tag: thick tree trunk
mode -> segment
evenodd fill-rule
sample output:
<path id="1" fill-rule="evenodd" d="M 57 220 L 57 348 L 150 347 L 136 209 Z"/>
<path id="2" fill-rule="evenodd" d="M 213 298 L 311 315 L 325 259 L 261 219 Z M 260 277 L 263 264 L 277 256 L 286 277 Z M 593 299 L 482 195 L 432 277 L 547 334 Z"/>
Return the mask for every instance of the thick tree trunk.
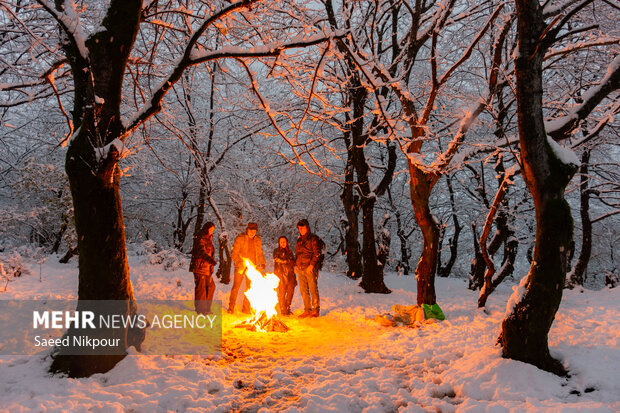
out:
<path id="1" fill-rule="evenodd" d="M 542 109 L 542 61 L 546 49 L 541 41 L 546 25 L 543 19 L 541 6 L 537 0 L 516 0 L 517 12 L 519 53 L 515 61 L 517 109 L 521 157 L 524 178 L 533 198 L 536 215 L 536 237 L 532 263 L 524 285 L 526 289 L 522 296 L 513 296 L 515 306 L 503 321 L 499 341 L 502 347 L 503 356 L 532 364 L 542 369 L 558 374 L 566 373 L 561 363 L 550 356 L 548 345 L 548 334 L 561 301 L 567 267 L 567 255 L 573 235 L 572 219 L 569 206 L 564 197 L 565 188 L 576 170 L 576 166 L 562 162 L 555 154 L 545 132 Z"/>
<path id="2" fill-rule="evenodd" d="M 374 222 L 374 207 L 378 196 L 381 196 L 387 189 L 391 181 L 396 162 L 396 154 L 394 146 L 388 146 L 389 157 L 387 169 L 382 180 L 373 191 L 371 189 L 369 178 L 369 167 L 365 158 L 363 148 L 364 142 L 354 142 L 355 147 L 354 152 L 353 163 L 355 167 L 357 176 L 358 184 L 361 194 L 361 199 L 363 234 L 362 252 L 363 262 L 363 270 L 362 279 L 360 285 L 366 293 L 378 293 L 387 294 L 392 292 L 384 283 L 384 279 L 383 266 L 378 263 Z"/>
<path id="3" fill-rule="evenodd" d="M 350 278 L 355 279 L 360 279 L 363 273 L 362 258 L 359 241 L 359 230 L 358 215 L 355 211 L 357 208 L 353 205 L 349 204 L 348 201 L 343 201 L 347 218 L 347 222 L 345 230 L 345 247 L 346 253 L 347 271 L 346 275 Z"/>
<path id="4" fill-rule="evenodd" d="M 127 258 L 123 217 L 119 186 L 120 173 L 112 152 L 96 174 L 87 160 L 95 162 L 93 151 L 88 139 L 78 139 L 68 150 L 66 168 L 72 192 L 79 254 L 79 274 L 78 297 L 80 302 L 87 300 L 114 300 L 133 301 L 134 297 L 131 283 Z M 65 355 L 60 352 L 55 357 L 50 369 L 54 372 L 65 372 L 71 377 L 82 377 L 111 370 L 125 355 Z M 123 333 L 118 333 L 113 337 L 121 339 L 119 347 L 126 348 L 134 344 L 139 349 L 142 337 L 140 332 L 128 329 Z M 135 305 L 128 305 L 124 309 L 123 315 L 133 314 L 136 310 Z M 86 135 L 93 132 L 82 125 L 82 133 Z"/>
<path id="5" fill-rule="evenodd" d="M 381 293 L 386 294 L 392 292 L 384 284 L 383 275 L 383 266 L 379 265 L 376 247 L 376 243 L 374 223 L 374 210 L 375 198 L 368 198 L 362 202 L 363 242 L 362 250 L 364 269 L 362 279 L 359 285 L 368 293 Z"/>
<path id="6" fill-rule="evenodd" d="M 100 30 L 86 41 L 87 56 L 77 43 L 68 38 L 63 46 L 72 69 L 74 83 L 73 122 L 77 131 L 67 151 L 65 167 L 69 179 L 73 201 L 79 256 L 78 311 L 85 300 L 123 300 L 126 304 L 118 309 L 121 315 L 131 315 L 136 311 L 127 258 L 123 217 L 119 186 L 120 171 L 117 164 L 120 156 L 120 144 L 110 145 L 115 139 L 123 139 L 124 130 L 120 120 L 120 109 L 122 82 L 127 60 L 137 33 L 142 2 L 138 0 L 112 0 Z M 61 351 L 56 353 L 50 371 L 66 373 L 73 378 L 109 371 L 125 354 L 103 355 L 65 355 Z M 121 352 L 133 344 L 138 350 L 144 337 L 143 330 L 121 329 L 114 336 L 120 339 Z M 56 10 L 63 11 L 64 3 L 60 0 L 56 0 Z"/>
<path id="7" fill-rule="evenodd" d="M 418 168 L 410 161 L 409 168 L 411 178 L 410 185 L 411 198 L 416 219 L 423 236 L 423 248 L 422 255 L 416 269 L 417 291 L 417 305 L 426 304 L 432 305 L 436 303 L 435 282 L 435 275 L 437 267 L 437 263 L 439 242 L 439 226 L 436 218 L 432 215 L 429 204 L 429 200 L 432 187 L 431 177 Z"/>
<path id="8" fill-rule="evenodd" d="M 354 120 L 351 127 L 351 160 L 357 179 L 357 187 L 360 193 L 360 201 L 362 213 L 362 229 L 363 233 L 362 252 L 363 267 L 360 285 L 366 293 L 387 293 L 391 292 L 385 285 L 383 279 L 383 271 L 377 264 L 376 244 L 374 222 L 374 207 L 376 200 L 376 194 L 372 192 L 369 180 L 370 170 L 365 157 L 364 148 L 368 141 L 364 133 L 364 116 L 367 91 L 362 86 L 357 74 L 351 82 L 350 97 Z"/>
<path id="9" fill-rule="evenodd" d="M 548 334 L 561 301 L 566 269 L 566 252 L 572 237 L 572 230 L 570 208 L 564 199 L 562 189 L 561 193 L 549 194 L 535 204 L 537 221 L 536 242 L 534 250 L 534 260 L 527 276 L 526 291 L 509 316 L 503 320 L 500 341 L 503 351 L 503 356 L 532 364 L 542 369 L 558 374 L 564 374 L 565 371 L 560 362 L 550 357 L 548 345 Z"/>
<path id="10" fill-rule="evenodd" d="M 345 236 L 345 243 L 347 267 L 347 276 L 353 279 L 360 279 L 363 275 L 362 259 L 359 241 L 359 222 L 360 202 L 359 197 L 354 195 L 355 179 L 356 168 L 354 164 L 355 153 L 364 150 L 355 146 L 362 140 L 361 136 L 364 129 L 364 107 L 367 97 L 367 91 L 362 85 L 356 65 L 349 53 L 347 47 L 341 39 L 337 39 L 336 46 L 344 56 L 345 68 L 344 72 L 347 79 L 346 96 L 346 106 L 350 108 L 352 112 L 345 112 L 345 123 L 347 128 L 344 132 L 343 136 L 347 151 L 347 162 L 345 168 L 344 186 L 341 196 L 346 217 Z M 324 4 L 330 26 L 334 30 L 339 30 L 331 0 L 326 0 Z"/>
<path id="11" fill-rule="evenodd" d="M 387 293 L 391 291 L 384 285 L 382 267 L 377 265 L 377 255 L 375 242 L 374 219 L 373 215 L 375 199 L 384 192 L 391 181 L 396 159 L 391 156 L 396 154 L 390 148 L 390 162 L 394 160 L 394 166 L 390 163 L 388 167 L 388 171 L 375 191 L 371 190 L 369 179 L 369 169 L 364 152 L 365 146 L 371 141 L 365 128 L 366 103 L 368 95 L 368 91 L 362 83 L 362 76 L 348 48 L 342 39 L 338 39 L 335 44 L 344 57 L 347 86 L 346 91 L 347 105 L 351 110 L 350 114 L 345 114 L 346 123 L 349 128 L 345 133 L 345 142 L 347 146 L 347 165 L 345 171 L 345 186 L 342 197 L 348 222 L 347 233 L 347 261 L 349 265 L 348 273 L 350 277 L 362 277 L 360 284 L 367 293 Z M 354 181 L 359 194 L 359 203 L 363 212 L 362 266 L 360 266 L 356 233 L 359 207 L 352 196 Z M 324 4 L 329 23 L 334 30 L 338 29 L 332 2 L 327 0 Z M 354 171 L 357 179 L 353 181 Z M 389 181 L 385 181 L 389 174 Z"/>

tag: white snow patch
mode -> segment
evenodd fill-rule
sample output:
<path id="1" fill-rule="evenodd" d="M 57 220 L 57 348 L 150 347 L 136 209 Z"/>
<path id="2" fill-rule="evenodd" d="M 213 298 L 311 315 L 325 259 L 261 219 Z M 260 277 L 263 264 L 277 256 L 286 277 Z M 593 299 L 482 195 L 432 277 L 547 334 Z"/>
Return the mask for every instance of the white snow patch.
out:
<path id="1" fill-rule="evenodd" d="M 96 151 L 97 162 L 107 158 L 107 157 L 113 145 L 118 151 L 121 159 L 126 157 L 131 153 L 130 149 L 126 146 L 124 144 L 121 140 L 117 138 L 102 148 L 97 148 Z"/>
<path id="2" fill-rule="evenodd" d="M 384 281 L 394 293 L 387 295 L 364 294 L 354 281 L 338 274 L 322 272 L 319 278 L 322 316 L 315 319 L 283 318 L 292 331 L 285 333 L 260 334 L 232 327 L 242 316 L 224 314 L 223 351 L 220 355 L 184 356 L 144 356 L 134 351 L 109 372 L 80 380 L 47 374 L 50 361 L 45 354 L 34 356 L 0 356 L 0 411 L 115 411 L 119 412 L 224 411 L 438 412 L 620 412 L 620 289 L 578 292 L 566 290 L 549 335 L 551 351 L 571 372 L 571 378 L 559 378 L 527 364 L 503 358 L 495 345 L 511 286 L 503 284 L 490 296 L 487 305 L 488 314 L 477 310 L 477 293 L 467 289 L 464 280 L 437 278 L 436 285 L 438 301 L 448 320 L 415 328 L 386 328 L 368 318 L 390 310 L 393 304 L 415 304 L 416 283 L 413 277 L 388 273 Z M 54 255 L 43 264 L 41 282 L 37 263 L 33 276 L 23 276 L 11 283 L 7 292 L 0 294 L 0 299 L 76 298 L 78 283 L 76 263 L 61 265 Z M 171 272 L 143 263 L 143 256 L 129 255 L 133 288 L 137 299 L 192 299 L 194 281 L 186 266 Z M 227 301 L 231 285 L 217 284 L 215 299 Z M 297 289 L 292 308 L 299 314 L 303 306 Z"/>
<path id="3" fill-rule="evenodd" d="M 521 280 L 518 286 L 513 286 L 512 288 L 513 292 L 509 298 L 506 305 L 506 309 L 505 316 L 511 315 L 515 307 L 523 298 L 525 294 L 528 277 L 526 274 Z"/>
<path id="4" fill-rule="evenodd" d="M 576 154 L 571 150 L 562 146 L 554 140 L 547 135 L 547 140 L 556 157 L 563 163 L 567 165 L 571 165 L 578 166 L 580 165 L 580 161 Z"/>

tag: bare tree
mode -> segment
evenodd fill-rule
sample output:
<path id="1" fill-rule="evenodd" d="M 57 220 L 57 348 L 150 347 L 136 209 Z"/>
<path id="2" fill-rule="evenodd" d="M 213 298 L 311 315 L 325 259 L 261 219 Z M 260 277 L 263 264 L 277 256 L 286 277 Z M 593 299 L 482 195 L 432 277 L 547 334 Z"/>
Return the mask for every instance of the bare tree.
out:
<path id="1" fill-rule="evenodd" d="M 188 8 L 171 1 L 164 4 L 154 2 L 143 4 L 142 0 L 113 0 L 107 5 L 84 6 L 79 13 L 72 2 L 57 0 L 53 5 L 44 0 L 38 0 L 33 4 L 16 6 L 4 1 L 1 8 L 21 31 L 24 43 L 43 48 L 43 55 L 52 57 L 31 62 L 27 72 L 41 68 L 40 75 L 33 81 L 23 82 L 23 77 L 7 87 L 15 92 L 16 98 L 4 105 L 16 105 L 27 101 L 16 96 L 20 92 L 33 96 L 53 95 L 56 88 L 51 74 L 69 65 L 67 88 L 73 90 L 71 115 L 66 115 L 69 128 L 66 170 L 69 178 L 74 207 L 79 254 L 79 300 L 133 300 L 134 296 L 129 276 L 122 209 L 119 188 L 120 173 L 118 162 L 127 153 L 123 141 L 154 115 L 161 111 L 166 96 L 188 67 L 224 58 L 249 59 L 280 55 L 283 50 L 309 46 L 323 42 L 330 36 L 311 29 L 312 34 L 298 37 L 274 36 L 262 31 L 253 35 L 251 47 L 246 48 L 247 41 L 234 41 L 215 50 L 205 46 L 202 40 L 221 28 L 236 29 L 250 33 L 260 21 L 259 14 L 265 16 L 279 7 L 263 4 L 257 0 L 197 6 L 202 11 L 195 14 L 187 12 Z M 162 37 L 174 41 L 174 25 L 180 23 L 190 26 L 191 36 L 186 40 L 180 40 L 181 52 L 178 56 L 159 56 L 155 42 L 149 55 L 140 57 L 153 63 L 167 63 L 159 76 L 159 83 L 142 91 L 148 92 L 134 101 L 137 109 L 130 119 L 122 119 L 123 83 L 132 81 L 128 65 L 141 26 L 160 26 L 154 40 Z M 56 357 L 51 367 L 53 371 L 62 371 L 76 377 L 109 370 L 124 356 L 60 356 Z M 53 18 L 60 33 L 62 52 L 56 50 L 53 35 L 28 30 L 28 24 L 37 24 L 39 19 L 45 20 L 47 15 Z M 140 346 L 144 332 L 129 330 L 122 338 L 122 347 Z M 91 19 L 89 23 L 96 31 L 88 35 L 81 19 Z M 171 15 L 178 20 L 162 24 L 161 18 Z M 131 305 L 124 311 L 131 313 L 136 311 L 135 305 Z M 16 71 L 16 65 L 7 70 Z"/>
<path id="2" fill-rule="evenodd" d="M 620 57 L 616 57 L 599 83 L 591 89 L 583 103 L 572 109 L 570 115 L 561 117 L 545 128 L 543 112 L 543 61 L 547 50 L 558 37 L 571 18 L 592 1 L 586 0 L 572 5 L 561 14 L 556 14 L 552 22 L 548 23 L 542 7 L 537 0 L 516 0 L 518 51 L 515 62 L 517 108 L 522 171 L 528 188 L 532 195 L 536 213 L 536 240 L 530 272 L 523 279 L 520 287 L 510 299 L 506 317 L 503 321 L 499 339 L 504 357 L 520 360 L 557 374 L 566 374 L 565 370 L 561 363 L 550 356 L 547 339 L 553 320 L 561 302 L 568 262 L 568 254 L 573 235 L 573 228 L 570 208 L 564 197 L 565 188 L 578 168 L 579 160 L 572 152 L 568 152 L 554 140 L 566 139 L 582 120 L 610 93 L 620 86 Z"/>

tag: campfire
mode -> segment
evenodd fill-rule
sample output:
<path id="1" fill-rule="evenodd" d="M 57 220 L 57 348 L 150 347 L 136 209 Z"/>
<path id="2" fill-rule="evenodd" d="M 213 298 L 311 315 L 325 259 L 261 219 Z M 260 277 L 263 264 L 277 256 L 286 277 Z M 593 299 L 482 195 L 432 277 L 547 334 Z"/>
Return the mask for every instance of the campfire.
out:
<path id="1" fill-rule="evenodd" d="M 246 274 L 251 283 L 249 290 L 244 292 L 249 301 L 252 309 L 253 316 L 236 326 L 259 332 L 285 332 L 289 330 L 287 326 L 277 318 L 276 306 L 278 305 L 277 287 L 279 282 L 278 277 L 272 273 L 263 274 L 257 270 L 249 260 L 243 259 L 247 269 Z"/>

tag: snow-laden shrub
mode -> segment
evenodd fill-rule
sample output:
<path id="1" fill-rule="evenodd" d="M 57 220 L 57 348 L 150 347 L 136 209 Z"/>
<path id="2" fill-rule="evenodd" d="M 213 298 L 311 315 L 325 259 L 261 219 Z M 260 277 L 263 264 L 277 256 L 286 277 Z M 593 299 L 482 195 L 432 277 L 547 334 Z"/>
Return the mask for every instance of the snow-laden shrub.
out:
<path id="1" fill-rule="evenodd" d="M 151 265 L 162 265 L 165 270 L 169 271 L 173 271 L 178 269 L 187 267 L 187 260 L 184 254 L 178 251 L 179 250 L 162 250 L 155 254 L 150 254 L 146 256 L 147 263 Z"/>
<path id="2" fill-rule="evenodd" d="M 154 240 L 147 240 L 141 243 L 129 244 L 128 246 L 128 250 L 130 249 L 135 255 L 140 256 L 151 255 L 155 254 L 160 251 L 160 250 L 157 244 Z"/>
<path id="3" fill-rule="evenodd" d="M 15 168 L 9 181 L 8 194 L 14 202 L 4 207 L 0 212 L 0 237 L 7 238 L 13 238 L 18 243 L 28 242 L 43 247 L 49 252 L 55 253 L 72 247 L 77 244 L 77 236 L 75 231 L 73 209 L 68 179 L 62 167 L 53 163 L 41 162 L 32 156 Z"/>
<path id="4" fill-rule="evenodd" d="M 161 265 L 166 271 L 174 271 L 181 268 L 187 268 L 188 265 L 186 256 L 182 253 L 174 249 L 170 250 L 164 249 L 160 249 L 158 245 L 153 240 L 148 240 L 139 245 L 141 246 L 136 249 L 136 255 L 144 256 L 143 263 L 150 265 Z"/>
<path id="5" fill-rule="evenodd" d="M 24 258 L 18 251 L 12 251 L 11 253 L 0 255 L 0 279 L 2 284 L 1 289 L 6 291 L 9 282 L 13 281 L 16 278 L 25 275 L 30 275 L 31 271 L 24 265 Z"/>

